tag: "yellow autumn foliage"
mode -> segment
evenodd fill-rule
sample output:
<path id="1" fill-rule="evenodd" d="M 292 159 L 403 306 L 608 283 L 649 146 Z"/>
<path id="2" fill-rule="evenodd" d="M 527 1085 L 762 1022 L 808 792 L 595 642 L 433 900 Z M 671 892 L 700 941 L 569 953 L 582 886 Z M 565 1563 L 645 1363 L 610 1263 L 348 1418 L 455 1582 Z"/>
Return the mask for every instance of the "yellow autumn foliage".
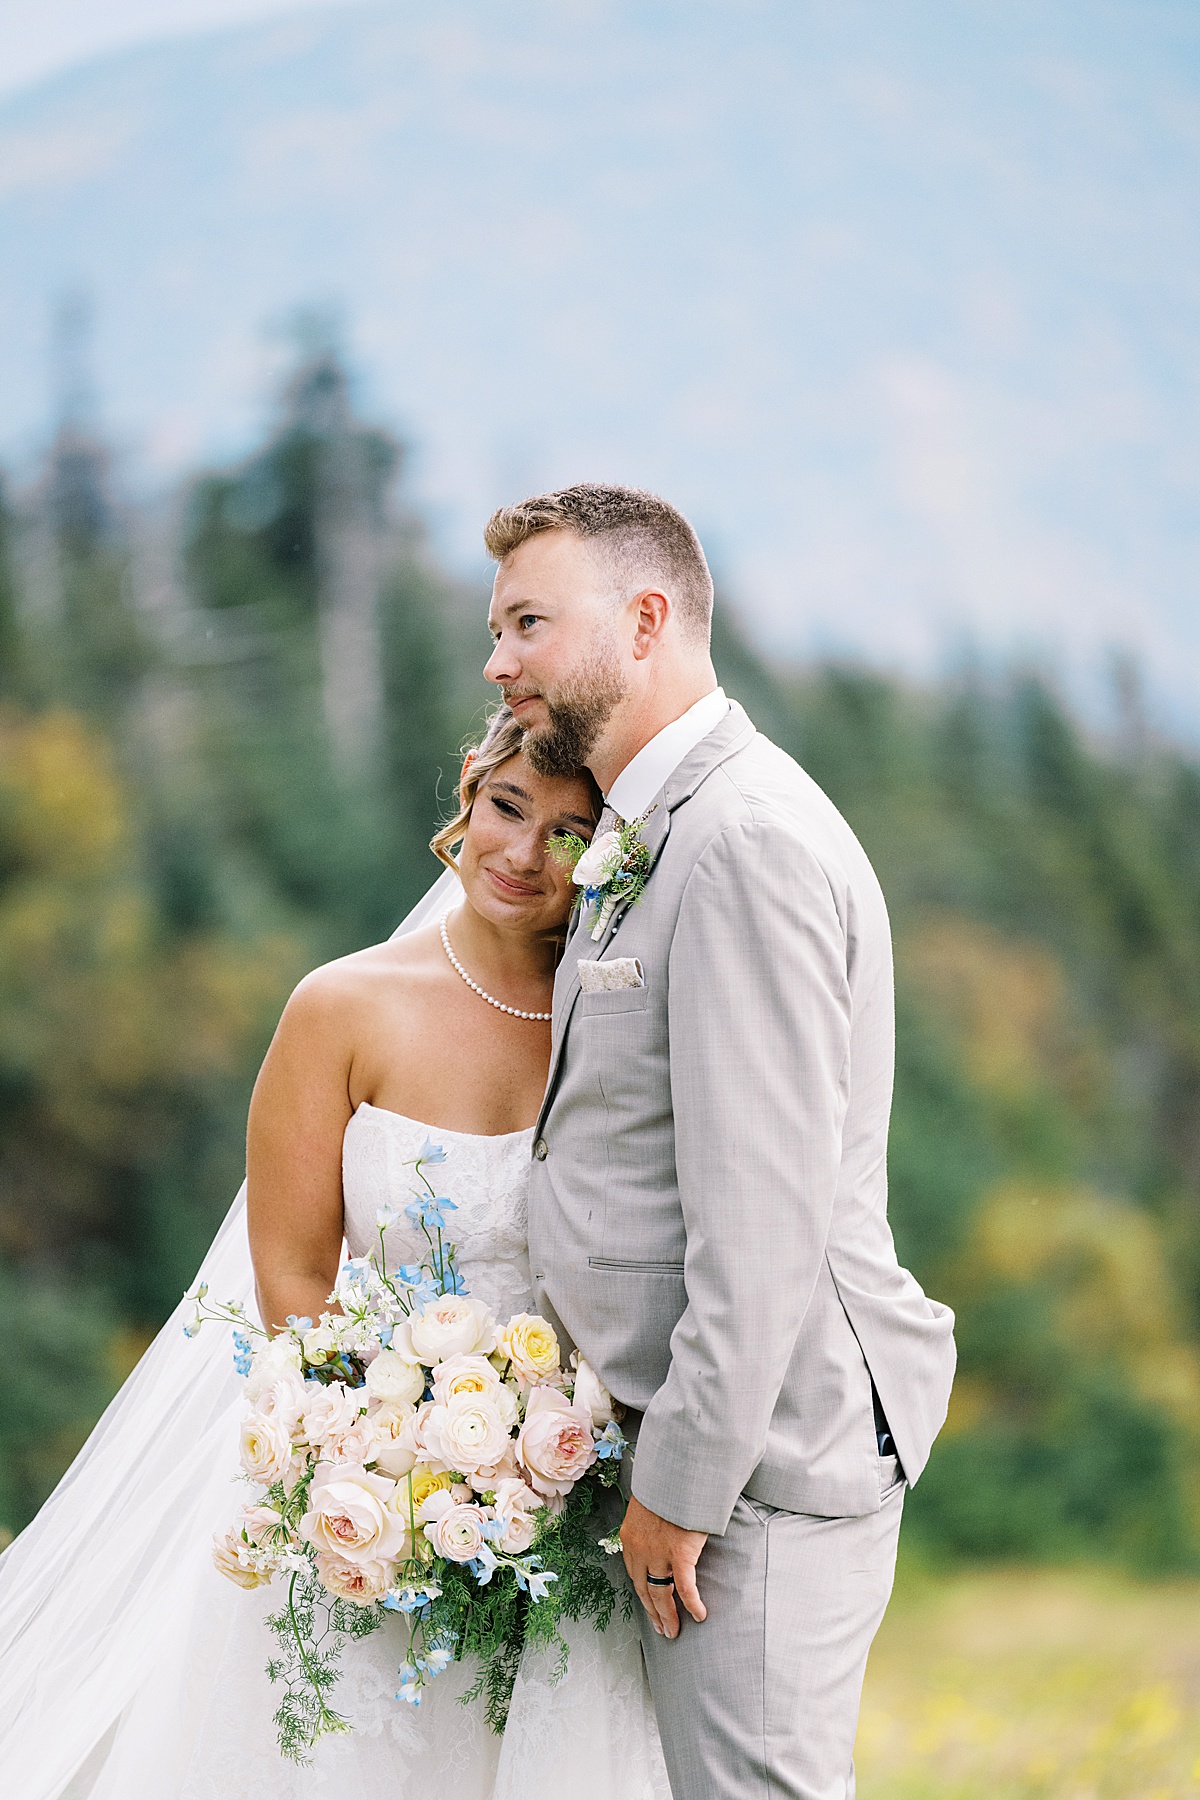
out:
<path id="1" fill-rule="evenodd" d="M 163 932 L 150 887 L 136 857 L 136 832 L 118 770 L 104 738 L 66 710 L 33 716 L 9 709 L 0 715 L 0 855 L 7 866 L 0 894 L 0 1073 L 8 1089 L 21 1095 L 28 1128 L 20 1138 L 20 1155 L 35 1163 L 3 1184 L 12 1194 L 11 1208 L 0 1207 L 0 1237 L 26 1243 L 31 1182 L 44 1181 L 51 1216 L 55 1197 L 75 1212 L 98 1166 L 156 1146 L 171 1095 L 198 1081 L 235 1072 L 301 968 L 298 946 L 282 935 L 246 943 L 215 936 L 175 942 Z"/>
<path id="2" fill-rule="evenodd" d="M 1121 1368 L 1137 1393 L 1168 1412 L 1185 1431 L 1194 1434 L 1200 1421 L 1200 1353 L 1189 1338 L 1174 1288 L 1163 1232 L 1152 1215 L 1134 1204 L 1081 1186 L 1009 1181 L 983 1199 L 968 1243 L 955 1271 L 955 1286 L 965 1299 L 994 1289 L 998 1283 L 1035 1283 L 1051 1309 L 1058 1337 L 1088 1362 L 1107 1362 Z M 968 1381 L 957 1400 L 960 1428 L 966 1415 L 978 1416 L 983 1406 L 978 1386 Z"/>
<path id="3" fill-rule="evenodd" d="M 1018 1099 L 1041 1085 L 1083 1099 L 1100 1078 L 1095 1051 L 1078 1022 L 1070 1018 L 1066 975 L 1055 957 L 1042 946 L 1011 940 L 986 923 L 952 915 L 939 915 L 903 938 L 897 950 L 898 973 L 920 997 L 923 1010 L 940 1021 L 960 1051 L 969 1077 L 983 1093 L 997 1099 Z"/>

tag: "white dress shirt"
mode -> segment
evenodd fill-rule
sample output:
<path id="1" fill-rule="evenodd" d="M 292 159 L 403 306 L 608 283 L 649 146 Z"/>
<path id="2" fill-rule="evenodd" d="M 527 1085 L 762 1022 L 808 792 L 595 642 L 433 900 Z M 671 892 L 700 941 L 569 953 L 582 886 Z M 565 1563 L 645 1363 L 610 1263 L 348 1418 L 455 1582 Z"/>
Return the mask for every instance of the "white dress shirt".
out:
<path id="1" fill-rule="evenodd" d="M 605 798 L 608 805 L 625 821 L 637 819 L 645 812 L 666 782 L 694 747 L 712 731 L 729 710 L 729 702 L 722 688 L 718 687 L 697 702 L 678 718 L 665 727 L 640 749 L 617 777 Z"/>

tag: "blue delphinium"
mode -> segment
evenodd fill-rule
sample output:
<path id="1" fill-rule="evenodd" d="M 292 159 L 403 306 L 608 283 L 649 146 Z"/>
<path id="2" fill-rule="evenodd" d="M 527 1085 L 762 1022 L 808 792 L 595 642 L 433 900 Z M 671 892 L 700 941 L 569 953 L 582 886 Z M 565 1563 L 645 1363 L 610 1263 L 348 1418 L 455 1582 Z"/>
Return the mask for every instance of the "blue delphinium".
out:
<path id="1" fill-rule="evenodd" d="M 615 1422 L 610 1420 L 600 1438 L 596 1442 L 597 1457 L 602 1460 L 613 1458 L 620 1460 L 628 1443 Z"/>
<path id="2" fill-rule="evenodd" d="M 446 1228 L 446 1213 L 456 1211 L 458 1206 L 447 1197 L 430 1195 L 417 1198 L 404 1208 L 405 1214 L 416 1224 L 440 1231 Z"/>
<path id="3" fill-rule="evenodd" d="M 414 1706 L 421 1705 L 421 1671 L 413 1662 L 404 1662 L 399 1671 L 400 1685 L 395 1697 Z"/>

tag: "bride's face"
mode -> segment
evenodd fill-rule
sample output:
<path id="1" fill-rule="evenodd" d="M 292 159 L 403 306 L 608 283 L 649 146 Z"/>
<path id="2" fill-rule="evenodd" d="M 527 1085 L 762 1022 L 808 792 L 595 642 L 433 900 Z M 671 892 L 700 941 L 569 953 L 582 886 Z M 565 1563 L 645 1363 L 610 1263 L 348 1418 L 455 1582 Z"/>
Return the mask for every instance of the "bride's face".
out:
<path id="1" fill-rule="evenodd" d="M 552 838 L 571 833 L 590 839 L 596 822 L 592 787 L 584 777 L 547 777 L 536 773 L 521 753 L 496 768 L 479 786 L 457 863 L 469 905 L 491 922 L 537 934 L 561 931 L 567 922 L 575 892 L 569 872 L 547 849 Z"/>

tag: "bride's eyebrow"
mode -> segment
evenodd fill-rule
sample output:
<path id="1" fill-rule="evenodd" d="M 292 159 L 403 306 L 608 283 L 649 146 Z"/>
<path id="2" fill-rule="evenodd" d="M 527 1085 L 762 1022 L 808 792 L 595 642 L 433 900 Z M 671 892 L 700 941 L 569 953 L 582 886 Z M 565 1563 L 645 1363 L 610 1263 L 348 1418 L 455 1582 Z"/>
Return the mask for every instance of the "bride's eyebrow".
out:
<path id="1" fill-rule="evenodd" d="M 532 796 L 517 784 L 510 781 L 498 780 L 490 783 L 489 791 L 493 793 L 505 793 L 510 794 L 531 805 L 535 804 Z M 594 832 L 596 820 L 582 816 L 582 815 L 562 815 L 562 823 L 580 826 L 586 832 Z"/>

